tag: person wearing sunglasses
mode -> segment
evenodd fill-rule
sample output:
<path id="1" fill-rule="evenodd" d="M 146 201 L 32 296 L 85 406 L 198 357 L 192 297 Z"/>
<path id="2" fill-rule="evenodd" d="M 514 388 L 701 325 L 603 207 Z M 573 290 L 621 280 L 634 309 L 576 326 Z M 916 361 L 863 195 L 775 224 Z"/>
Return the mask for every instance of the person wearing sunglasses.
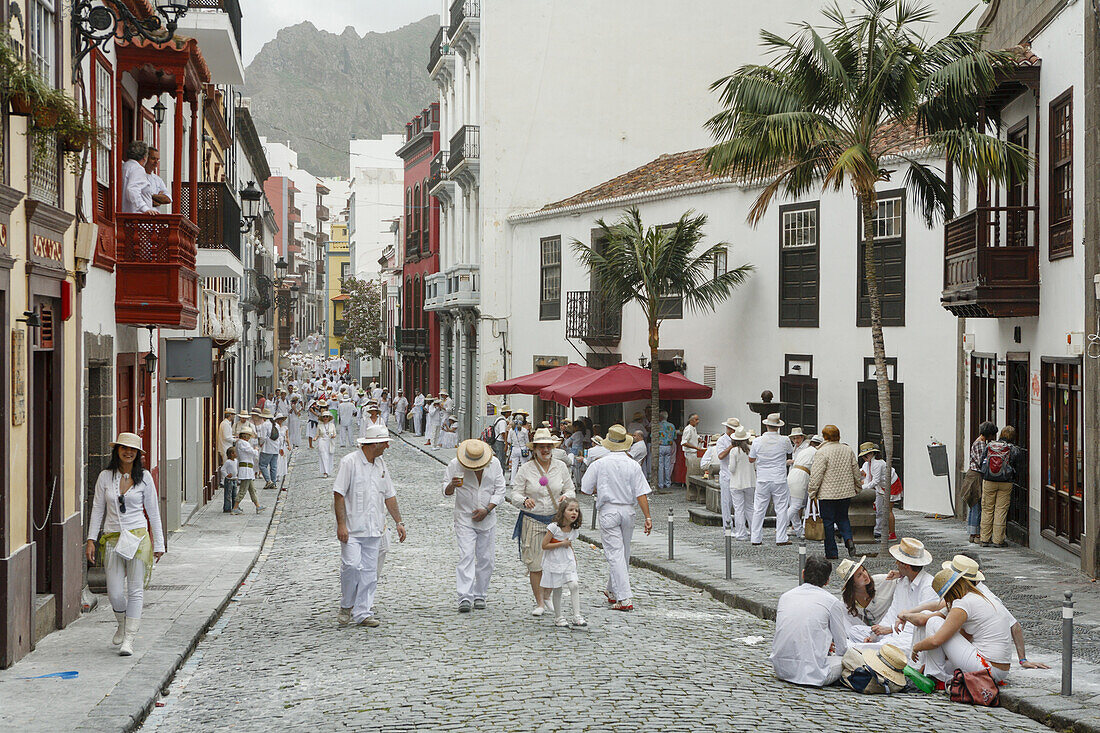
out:
<path id="1" fill-rule="evenodd" d="M 141 437 L 133 433 L 123 432 L 113 441 L 111 458 L 107 468 L 101 472 L 96 483 L 85 553 L 90 564 L 95 564 L 97 538 L 101 556 L 105 565 L 108 597 L 118 624 L 111 644 L 120 645 L 119 654 L 125 656 L 133 655 L 133 643 L 139 628 L 143 604 L 143 592 L 150 579 L 153 563 L 166 552 L 156 489 L 151 475 L 143 466 Z"/>

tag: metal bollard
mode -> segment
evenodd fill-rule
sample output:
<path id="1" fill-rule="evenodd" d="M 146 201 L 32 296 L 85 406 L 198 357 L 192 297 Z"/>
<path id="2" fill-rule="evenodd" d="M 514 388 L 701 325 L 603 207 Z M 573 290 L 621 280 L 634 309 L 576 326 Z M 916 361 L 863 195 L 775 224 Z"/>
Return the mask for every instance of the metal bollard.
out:
<path id="1" fill-rule="evenodd" d="M 674 560 L 674 513 L 672 507 L 669 507 L 668 512 L 668 560 Z"/>
<path id="2" fill-rule="evenodd" d="M 733 532 L 731 528 L 725 528 L 725 579 L 729 581 L 732 577 L 732 542 Z"/>
<path id="3" fill-rule="evenodd" d="M 799 559 L 798 583 L 800 586 L 803 582 L 803 574 L 806 561 L 806 542 L 804 536 L 799 539 L 798 557 Z"/>
<path id="4" fill-rule="evenodd" d="M 1065 598 L 1062 609 L 1063 629 L 1062 669 L 1061 684 L 1061 695 L 1069 697 L 1072 693 L 1072 660 L 1073 638 L 1073 613 L 1074 605 L 1072 591 L 1065 591 Z"/>

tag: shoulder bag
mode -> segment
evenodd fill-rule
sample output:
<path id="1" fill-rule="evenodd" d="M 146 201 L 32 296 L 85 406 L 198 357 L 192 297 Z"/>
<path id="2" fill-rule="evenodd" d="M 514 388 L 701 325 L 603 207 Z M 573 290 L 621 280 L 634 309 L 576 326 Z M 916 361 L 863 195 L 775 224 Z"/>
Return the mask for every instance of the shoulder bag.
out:
<path id="1" fill-rule="evenodd" d="M 821 518 L 817 499 L 810 502 L 807 514 L 803 522 L 803 531 L 805 539 L 812 541 L 823 541 L 825 534 L 824 524 Z"/>
<path id="2" fill-rule="evenodd" d="M 956 670 L 947 687 L 951 701 L 982 706 L 999 706 L 999 690 L 988 668 L 977 672 L 965 673 L 961 670 Z"/>

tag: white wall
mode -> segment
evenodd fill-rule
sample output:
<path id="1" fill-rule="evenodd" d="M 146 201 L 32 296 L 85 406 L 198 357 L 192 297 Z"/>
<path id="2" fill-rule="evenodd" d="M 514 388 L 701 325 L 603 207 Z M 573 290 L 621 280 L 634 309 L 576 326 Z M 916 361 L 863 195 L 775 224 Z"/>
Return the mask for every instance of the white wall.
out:
<path id="1" fill-rule="evenodd" d="M 390 229 L 390 221 L 403 213 L 404 163 L 395 153 L 404 141 L 404 134 L 386 134 L 377 140 L 349 140 L 349 156 L 350 186 L 354 196 L 353 230 L 348 233 L 354 248 L 355 261 L 352 265 L 357 278 L 377 278 L 381 269 L 378 262 L 383 250 L 393 239 Z"/>

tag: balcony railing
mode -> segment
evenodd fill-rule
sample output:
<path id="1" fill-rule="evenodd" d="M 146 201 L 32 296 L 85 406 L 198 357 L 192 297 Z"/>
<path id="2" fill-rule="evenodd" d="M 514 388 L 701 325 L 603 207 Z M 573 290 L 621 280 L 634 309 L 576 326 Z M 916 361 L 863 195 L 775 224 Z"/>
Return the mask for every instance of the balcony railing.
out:
<path id="1" fill-rule="evenodd" d="M 597 294 L 590 291 L 568 291 L 566 299 L 566 337 L 582 339 L 589 342 L 604 342 L 613 343 L 618 342 L 621 336 L 621 309 L 613 307 Z"/>
<path id="2" fill-rule="evenodd" d="M 447 159 L 449 154 L 447 150 L 441 150 L 432 159 L 429 166 L 428 188 L 431 192 L 440 183 L 446 179 L 447 171 Z"/>
<path id="3" fill-rule="evenodd" d="M 479 126 L 471 125 L 463 125 L 452 138 L 450 142 L 450 151 L 447 163 L 448 170 L 454 170 L 466 160 L 478 160 L 480 156 L 480 141 Z"/>
<path id="4" fill-rule="evenodd" d="M 419 231 L 410 231 L 406 233 L 405 242 L 405 258 L 406 260 L 419 258 L 421 249 L 420 247 L 421 237 Z"/>
<path id="5" fill-rule="evenodd" d="M 116 252 L 116 297 L 115 312 L 116 322 L 137 325 L 153 325 L 177 329 L 192 329 L 197 326 L 199 279 L 196 269 L 196 250 L 197 226 L 181 214 L 116 214 L 117 243 Z"/>
<path id="6" fill-rule="evenodd" d="M 316 207 L 316 217 L 318 221 L 328 221 L 330 217 L 330 212 L 328 207 L 322 204 L 318 204 Z"/>
<path id="7" fill-rule="evenodd" d="M 1035 219 L 1038 215 L 1037 207 L 979 207 L 948 222 L 945 227 L 943 291 L 940 304 L 955 315 L 965 317 L 1013 317 L 1036 316 L 1039 310 L 1039 256 Z"/>
<path id="8" fill-rule="evenodd" d="M 288 220 L 292 223 L 301 223 L 301 210 L 295 206 L 291 206 L 288 210 Z"/>
<path id="9" fill-rule="evenodd" d="M 224 249 L 230 251 L 240 261 L 242 235 L 240 231 L 241 211 L 230 187 L 225 182 L 197 182 L 197 218 L 198 228 L 197 247 L 201 249 Z M 189 196 L 190 185 L 186 183 L 183 186 L 183 196 L 186 200 Z M 189 202 L 184 208 L 190 210 Z"/>
<path id="10" fill-rule="evenodd" d="M 235 40 L 239 52 L 241 48 L 241 24 L 242 14 L 238 0 L 187 0 L 188 9 L 211 10 L 225 12 L 229 17 Z"/>
<path id="11" fill-rule="evenodd" d="M 431 44 L 429 54 L 429 61 L 426 69 L 430 72 L 434 69 L 442 57 L 448 55 L 452 55 L 454 51 L 450 48 L 447 35 L 448 31 L 448 26 L 441 26 Z"/>
<path id="12" fill-rule="evenodd" d="M 450 7 L 450 28 L 457 29 L 464 18 L 480 18 L 480 0 L 454 0 Z"/>
<path id="13" fill-rule="evenodd" d="M 425 355 L 429 352 L 428 345 L 428 330 L 421 328 L 401 328 L 399 327 L 394 329 L 395 337 L 395 349 L 404 353 L 412 353 Z"/>

